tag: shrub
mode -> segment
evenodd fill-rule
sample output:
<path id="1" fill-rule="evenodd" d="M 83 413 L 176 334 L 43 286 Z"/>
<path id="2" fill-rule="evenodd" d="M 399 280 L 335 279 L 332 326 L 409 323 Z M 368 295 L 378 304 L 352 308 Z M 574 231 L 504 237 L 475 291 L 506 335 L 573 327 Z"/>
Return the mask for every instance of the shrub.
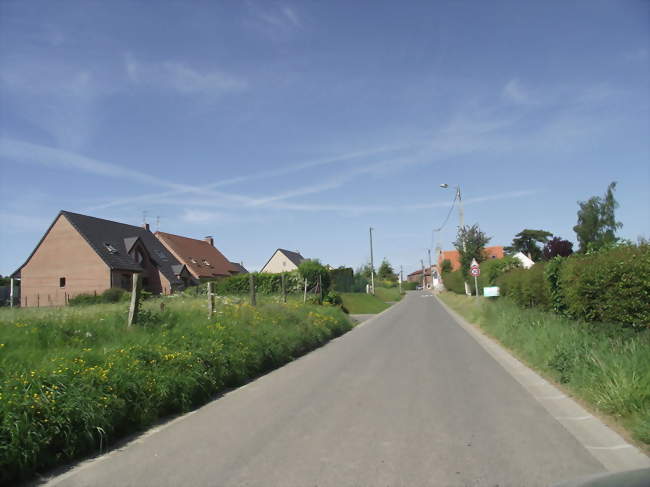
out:
<path id="1" fill-rule="evenodd" d="M 443 282 L 446 289 L 455 293 L 460 294 L 466 294 L 465 291 L 464 281 L 460 270 L 444 273 L 442 275 Z"/>
<path id="2" fill-rule="evenodd" d="M 331 287 L 334 291 L 341 292 L 351 292 L 354 285 L 354 273 L 352 268 L 346 267 L 340 267 L 335 269 L 331 269 L 330 272 Z"/>
<path id="3" fill-rule="evenodd" d="M 237 295 L 248 294 L 250 291 L 250 274 L 239 274 L 233 276 L 221 279 L 215 281 L 214 292 L 220 295 Z M 281 293 L 282 286 L 281 282 L 282 278 L 282 274 L 261 273 L 254 273 L 256 292 L 264 295 L 277 294 Z M 287 294 L 296 293 L 301 292 L 303 284 L 302 278 L 296 270 L 289 273 L 285 273 L 285 283 Z M 205 285 L 201 286 L 205 291 Z"/>
<path id="4" fill-rule="evenodd" d="M 330 275 L 326 267 L 325 267 L 316 260 L 305 260 L 300 265 L 298 270 L 302 278 L 307 280 L 309 288 L 311 288 L 317 285 L 320 276 L 322 287 L 324 295 L 329 290 L 331 281 L 330 279 Z"/>
<path id="5" fill-rule="evenodd" d="M 650 327 L 650 265 L 650 245 L 625 245 L 584 255 L 574 255 L 564 260 L 559 270 L 559 277 L 555 274 L 548 276 L 556 281 L 548 283 L 557 294 L 558 307 L 570 317 L 590 321 L 614 322 L 638 328 L 643 327 Z"/>
<path id="6" fill-rule="evenodd" d="M 402 287 L 403 291 L 416 290 L 418 283 L 414 282 L 404 281 L 402 283 Z"/>
<path id="7" fill-rule="evenodd" d="M 124 301 L 128 301 L 130 298 L 130 293 L 123 289 L 119 288 L 110 288 L 106 290 L 101 294 L 101 302 L 108 303 L 112 303 Z"/>
<path id="8" fill-rule="evenodd" d="M 444 259 L 441 264 L 441 272 L 443 273 L 447 273 L 452 271 L 452 264 L 450 260 L 448 259 Z"/>
<path id="9" fill-rule="evenodd" d="M 519 305 L 523 307 L 533 307 L 537 306 L 543 309 L 549 308 L 550 304 L 549 290 L 544 277 L 544 263 L 537 263 L 529 269 L 513 269 L 497 278 L 497 283 L 500 288 L 500 294 L 511 298 Z"/>
<path id="10" fill-rule="evenodd" d="M 342 305 L 343 301 L 341 295 L 333 291 L 329 291 L 324 297 L 323 301 L 326 303 L 334 305 Z"/>

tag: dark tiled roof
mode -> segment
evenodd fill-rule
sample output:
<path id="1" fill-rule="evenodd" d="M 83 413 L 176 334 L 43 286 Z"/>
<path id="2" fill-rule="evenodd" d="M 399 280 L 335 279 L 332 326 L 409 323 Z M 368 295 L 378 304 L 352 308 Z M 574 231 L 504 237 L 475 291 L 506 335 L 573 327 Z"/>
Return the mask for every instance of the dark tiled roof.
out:
<path id="1" fill-rule="evenodd" d="M 180 264 L 150 231 L 140 227 L 65 211 L 61 211 L 61 215 L 65 216 L 68 220 L 111 269 L 142 271 L 142 267 L 129 256 L 128 251 L 139 238 L 147 250 L 152 260 L 157 264 L 160 271 L 173 285 L 180 282 L 172 267 Z M 110 245 L 116 252 L 111 251 L 106 244 Z"/>
<path id="2" fill-rule="evenodd" d="M 306 260 L 300 253 L 287 250 L 283 249 L 278 249 L 278 251 L 282 252 L 289 260 L 297 266 L 298 266 L 305 260 Z"/>
<path id="3" fill-rule="evenodd" d="M 248 273 L 247 269 L 242 265 L 238 263 L 234 262 L 230 262 L 237 274 L 244 274 Z"/>

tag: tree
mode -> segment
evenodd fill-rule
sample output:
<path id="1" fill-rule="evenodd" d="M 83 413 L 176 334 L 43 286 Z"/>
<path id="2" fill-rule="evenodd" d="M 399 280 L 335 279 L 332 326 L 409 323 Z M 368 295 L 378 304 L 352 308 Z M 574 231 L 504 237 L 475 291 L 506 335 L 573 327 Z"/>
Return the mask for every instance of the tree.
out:
<path id="1" fill-rule="evenodd" d="M 393 268 L 389 262 L 384 258 L 377 272 L 379 279 L 384 280 L 395 281 L 397 280 L 397 276 L 395 273 Z"/>
<path id="2" fill-rule="evenodd" d="M 460 254 L 461 272 L 464 277 L 468 277 L 472 259 L 475 259 L 479 263 L 485 260 L 484 250 L 485 245 L 492 239 L 479 229 L 478 223 L 474 225 L 459 227 L 457 235 L 457 239 L 453 244 Z"/>
<path id="3" fill-rule="evenodd" d="M 622 227 L 622 223 L 615 220 L 615 209 L 619 206 L 614 197 L 614 192 L 617 182 L 613 182 L 608 185 L 605 195 L 603 197 L 593 196 L 586 201 L 578 202 L 579 205 L 577 225 L 573 227 L 579 243 L 579 252 L 585 252 L 590 249 L 597 250 L 606 246 L 617 243 L 616 231 Z"/>
<path id="4" fill-rule="evenodd" d="M 542 251 L 538 245 L 538 243 L 543 245 L 554 235 L 550 232 L 539 229 L 541 230 L 524 229 L 524 230 L 515 235 L 511 246 L 504 248 L 505 251 L 511 254 L 521 252 L 530 257 L 534 261 L 540 260 L 542 253 Z"/>
<path id="5" fill-rule="evenodd" d="M 327 293 L 330 286 L 330 274 L 327 268 L 321 264 L 318 260 L 314 259 L 315 260 L 305 260 L 299 265 L 298 270 L 303 279 L 307 279 L 309 287 L 317 285 L 319 276 L 320 276 L 323 290 L 323 293 Z"/>
<path id="6" fill-rule="evenodd" d="M 444 259 L 441 264 L 441 273 L 447 273 L 452 271 L 452 264 L 450 260 L 448 259 Z"/>
<path id="7" fill-rule="evenodd" d="M 554 237 L 545 244 L 543 249 L 542 254 L 544 260 L 549 260 L 557 256 L 566 257 L 573 253 L 573 243 L 567 240 L 565 240 L 559 237 Z"/>
<path id="8" fill-rule="evenodd" d="M 370 280 L 372 272 L 372 270 L 369 262 L 363 266 L 359 268 L 355 271 L 355 275 L 360 275 L 364 278 L 368 280 Z"/>

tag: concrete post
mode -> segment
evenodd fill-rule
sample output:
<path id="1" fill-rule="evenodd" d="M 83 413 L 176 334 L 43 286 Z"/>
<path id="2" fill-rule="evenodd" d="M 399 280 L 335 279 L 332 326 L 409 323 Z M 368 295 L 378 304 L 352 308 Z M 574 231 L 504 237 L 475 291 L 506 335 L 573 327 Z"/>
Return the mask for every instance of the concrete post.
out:
<path id="1" fill-rule="evenodd" d="M 139 309 L 140 301 L 140 281 L 141 277 L 139 273 L 134 273 L 132 280 L 132 291 L 127 326 L 130 327 L 137 322 L 137 317 Z"/>

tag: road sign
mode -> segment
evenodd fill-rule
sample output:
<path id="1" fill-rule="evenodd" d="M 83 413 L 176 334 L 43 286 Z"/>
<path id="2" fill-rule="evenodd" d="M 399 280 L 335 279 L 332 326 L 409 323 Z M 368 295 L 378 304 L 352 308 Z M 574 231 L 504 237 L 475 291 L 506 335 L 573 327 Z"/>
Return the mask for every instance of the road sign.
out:
<path id="1" fill-rule="evenodd" d="M 470 274 L 475 277 L 481 276 L 480 275 L 480 269 L 479 265 L 475 259 L 473 259 L 471 265 L 470 270 Z"/>

